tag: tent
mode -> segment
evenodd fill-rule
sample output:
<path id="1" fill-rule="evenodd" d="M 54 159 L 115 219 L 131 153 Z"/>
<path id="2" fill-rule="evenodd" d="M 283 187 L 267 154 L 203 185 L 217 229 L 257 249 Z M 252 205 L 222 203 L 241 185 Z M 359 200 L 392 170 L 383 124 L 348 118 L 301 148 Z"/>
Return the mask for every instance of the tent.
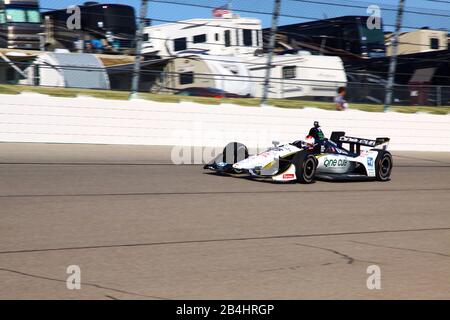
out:
<path id="1" fill-rule="evenodd" d="M 26 71 L 29 77 L 21 84 L 75 88 L 98 89 L 110 89 L 110 85 L 108 76 L 102 61 L 92 54 L 80 53 L 65 53 L 54 52 L 50 53 L 44 53 L 38 56 L 31 66 Z"/>

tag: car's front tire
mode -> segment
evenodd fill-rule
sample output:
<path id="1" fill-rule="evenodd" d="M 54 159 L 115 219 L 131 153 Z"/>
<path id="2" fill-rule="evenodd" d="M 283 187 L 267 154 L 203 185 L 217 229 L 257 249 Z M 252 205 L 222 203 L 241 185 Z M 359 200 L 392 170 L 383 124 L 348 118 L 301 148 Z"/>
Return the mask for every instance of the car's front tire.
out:
<path id="1" fill-rule="evenodd" d="M 230 165 L 230 170 L 229 168 L 230 173 L 242 174 L 242 170 L 240 170 L 232 168 L 232 165 L 243 160 L 248 158 L 249 157 L 249 153 L 248 149 L 244 144 L 237 142 L 234 142 L 230 143 L 225 147 L 221 156 L 222 157 L 222 161 L 225 162 Z"/>
<path id="2" fill-rule="evenodd" d="M 306 151 L 301 151 L 295 155 L 292 161 L 295 166 L 296 170 L 296 174 L 297 182 L 304 184 L 310 184 L 314 182 L 317 166 L 317 161 L 313 154 Z"/>
<path id="3" fill-rule="evenodd" d="M 376 159 L 376 177 L 378 181 L 389 181 L 393 166 L 393 159 L 391 153 L 387 151 L 384 150 L 380 152 L 379 153 Z"/>

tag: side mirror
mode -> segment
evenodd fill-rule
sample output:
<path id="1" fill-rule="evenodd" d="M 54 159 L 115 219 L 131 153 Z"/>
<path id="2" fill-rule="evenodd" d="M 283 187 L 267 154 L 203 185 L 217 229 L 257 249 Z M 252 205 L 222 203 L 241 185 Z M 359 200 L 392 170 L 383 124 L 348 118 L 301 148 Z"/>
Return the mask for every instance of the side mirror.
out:
<path id="1" fill-rule="evenodd" d="M 273 143 L 271 144 L 273 144 L 275 148 L 278 147 L 279 144 L 280 146 L 280 142 L 275 140 L 271 142 Z"/>

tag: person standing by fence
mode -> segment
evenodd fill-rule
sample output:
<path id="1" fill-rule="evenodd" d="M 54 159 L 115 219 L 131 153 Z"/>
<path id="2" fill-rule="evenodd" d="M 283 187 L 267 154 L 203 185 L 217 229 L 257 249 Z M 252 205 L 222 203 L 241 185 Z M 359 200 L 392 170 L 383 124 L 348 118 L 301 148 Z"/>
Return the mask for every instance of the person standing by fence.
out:
<path id="1" fill-rule="evenodd" d="M 337 91 L 338 94 L 335 99 L 336 110 L 339 111 L 344 111 L 348 109 L 348 104 L 346 100 L 345 101 L 346 89 L 345 87 L 339 87 Z"/>

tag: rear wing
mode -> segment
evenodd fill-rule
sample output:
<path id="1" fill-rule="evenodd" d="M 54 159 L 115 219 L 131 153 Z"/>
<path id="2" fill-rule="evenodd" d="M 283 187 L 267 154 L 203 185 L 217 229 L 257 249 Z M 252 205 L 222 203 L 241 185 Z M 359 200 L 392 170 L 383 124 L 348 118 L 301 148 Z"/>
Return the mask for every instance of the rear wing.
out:
<path id="1" fill-rule="evenodd" d="M 349 144 L 350 148 L 349 149 L 350 152 L 359 154 L 361 150 L 361 146 L 371 147 L 372 148 L 386 150 L 390 141 L 390 138 L 378 138 L 375 140 L 345 136 L 345 132 L 332 132 L 330 140 L 336 143 L 341 148 L 343 143 Z"/>

